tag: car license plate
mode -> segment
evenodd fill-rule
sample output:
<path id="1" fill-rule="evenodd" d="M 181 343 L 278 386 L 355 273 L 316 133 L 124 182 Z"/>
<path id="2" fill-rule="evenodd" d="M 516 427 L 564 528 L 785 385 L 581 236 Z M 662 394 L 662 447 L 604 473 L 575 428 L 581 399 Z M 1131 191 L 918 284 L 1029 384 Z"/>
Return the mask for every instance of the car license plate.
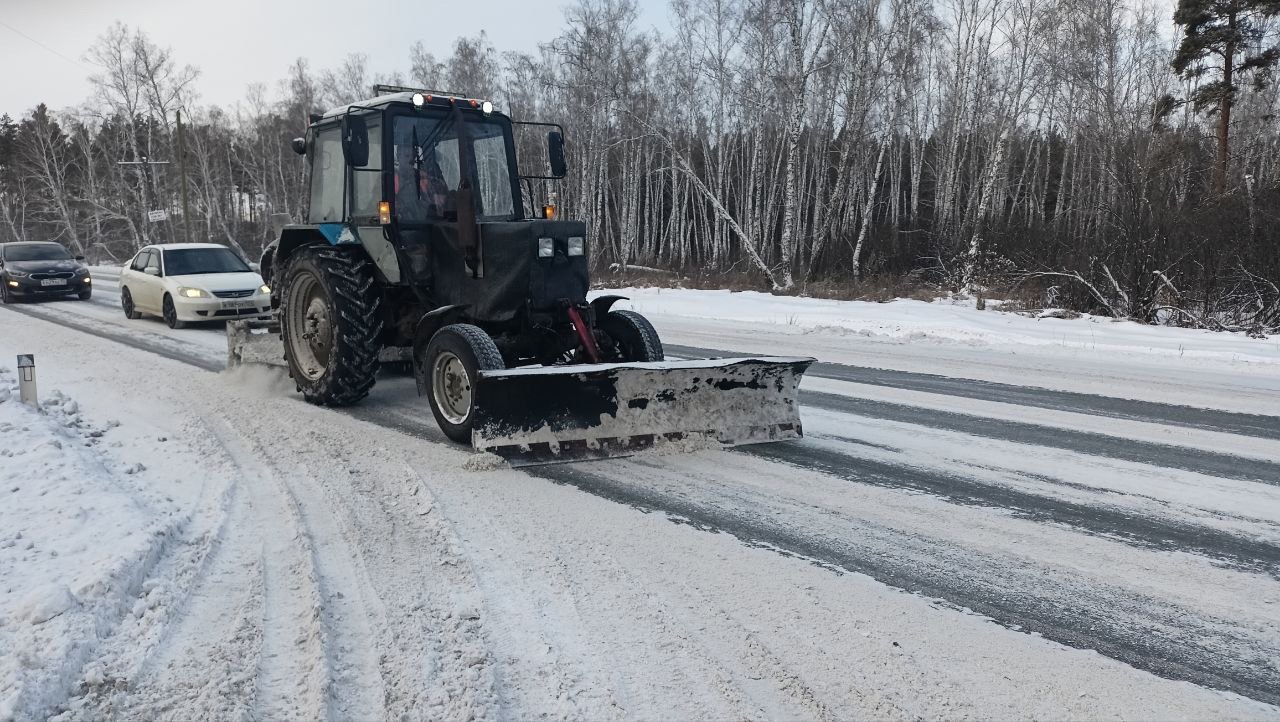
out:
<path id="1" fill-rule="evenodd" d="M 237 310 L 242 309 L 253 308 L 256 306 L 256 302 L 252 300 L 241 300 L 237 301 L 225 301 L 221 304 L 223 309 Z"/>
<path id="2" fill-rule="evenodd" d="M 40 282 L 42 286 L 63 286 L 67 285 L 67 279 L 42 279 Z"/>

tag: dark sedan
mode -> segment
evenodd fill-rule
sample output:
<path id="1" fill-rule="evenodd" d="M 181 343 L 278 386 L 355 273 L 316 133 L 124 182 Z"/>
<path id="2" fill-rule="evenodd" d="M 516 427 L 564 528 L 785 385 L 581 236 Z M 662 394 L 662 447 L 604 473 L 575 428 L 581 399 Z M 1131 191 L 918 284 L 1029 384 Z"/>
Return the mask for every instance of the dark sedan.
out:
<path id="1" fill-rule="evenodd" d="M 60 244 L 48 242 L 17 242 L 0 244 L 0 300 L 7 304 L 24 299 L 58 297 L 74 294 L 82 300 L 89 300 L 92 293 L 90 273 L 81 256 L 74 257 Z"/>

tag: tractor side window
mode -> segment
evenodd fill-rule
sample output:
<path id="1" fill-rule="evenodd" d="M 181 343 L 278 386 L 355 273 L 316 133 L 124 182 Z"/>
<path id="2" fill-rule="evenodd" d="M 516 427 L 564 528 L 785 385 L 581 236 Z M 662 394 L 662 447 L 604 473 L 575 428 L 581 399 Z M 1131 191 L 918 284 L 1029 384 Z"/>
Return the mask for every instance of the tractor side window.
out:
<path id="1" fill-rule="evenodd" d="M 378 205 L 382 200 L 382 158 L 381 151 L 382 131 L 380 122 L 372 120 L 367 125 L 370 152 L 368 165 L 358 168 L 353 168 L 352 180 L 353 184 L 352 216 L 363 218 L 378 218 Z"/>
<path id="2" fill-rule="evenodd" d="M 473 143 L 477 175 L 478 194 L 480 202 L 480 214 L 487 217 L 512 215 L 514 211 L 507 151 L 504 135 L 498 134 L 477 138 Z"/>
<path id="3" fill-rule="evenodd" d="M 343 178 L 345 167 L 341 143 L 340 126 L 334 126 L 316 132 L 312 150 L 310 223 L 341 222 L 343 213 Z"/>

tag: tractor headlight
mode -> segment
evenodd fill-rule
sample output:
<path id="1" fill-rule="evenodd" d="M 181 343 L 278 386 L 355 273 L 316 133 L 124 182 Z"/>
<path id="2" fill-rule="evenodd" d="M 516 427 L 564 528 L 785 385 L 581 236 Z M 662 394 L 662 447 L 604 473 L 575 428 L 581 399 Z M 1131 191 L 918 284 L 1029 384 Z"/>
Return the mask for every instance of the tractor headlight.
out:
<path id="1" fill-rule="evenodd" d="M 554 256 L 554 239 L 545 237 L 538 239 L 538 256 L 541 258 L 550 258 Z"/>
<path id="2" fill-rule="evenodd" d="M 178 287 L 178 294 L 187 298 L 209 298 L 210 294 L 206 291 L 202 289 L 187 287 Z"/>
<path id="3" fill-rule="evenodd" d="M 567 240 L 567 256 L 581 256 L 585 255 L 585 241 L 583 237 L 569 237 Z"/>

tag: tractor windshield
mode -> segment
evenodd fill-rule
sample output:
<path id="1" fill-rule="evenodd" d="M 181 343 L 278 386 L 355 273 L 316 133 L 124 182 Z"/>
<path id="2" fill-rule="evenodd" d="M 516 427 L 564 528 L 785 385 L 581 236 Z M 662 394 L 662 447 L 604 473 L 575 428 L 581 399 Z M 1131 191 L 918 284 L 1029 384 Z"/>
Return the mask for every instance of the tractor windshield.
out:
<path id="1" fill-rule="evenodd" d="M 448 115 L 399 116 L 395 119 L 392 155 L 396 214 L 400 222 L 409 224 L 456 219 L 456 193 L 461 183 L 459 171 L 459 134 L 452 117 Z M 512 220 L 516 216 L 506 133 L 503 124 L 495 120 L 467 119 L 466 133 L 471 139 L 475 162 L 475 197 L 478 217 L 482 220 Z"/>

